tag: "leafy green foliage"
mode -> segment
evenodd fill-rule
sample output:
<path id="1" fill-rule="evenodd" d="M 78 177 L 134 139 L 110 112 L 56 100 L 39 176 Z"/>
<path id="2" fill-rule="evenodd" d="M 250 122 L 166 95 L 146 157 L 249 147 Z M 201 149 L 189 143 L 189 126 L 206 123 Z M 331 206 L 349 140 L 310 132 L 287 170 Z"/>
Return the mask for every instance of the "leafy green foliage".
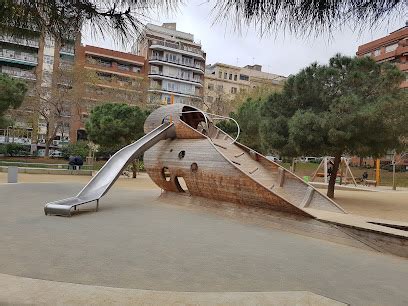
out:
<path id="1" fill-rule="evenodd" d="M 3 154 L 7 156 L 24 156 L 29 155 L 30 151 L 30 147 L 22 144 L 14 143 L 8 143 L 0 146 L 0 154 Z"/>
<path id="2" fill-rule="evenodd" d="M 89 153 L 89 147 L 87 142 L 85 141 L 79 141 L 75 143 L 70 143 L 65 146 L 61 149 L 63 158 L 67 159 L 71 156 L 81 156 L 83 160 L 85 160 Z"/>
<path id="3" fill-rule="evenodd" d="M 263 119 L 261 130 L 264 144 L 272 148 L 280 150 L 282 154 L 291 156 L 308 155 L 333 155 L 345 153 L 362 156 L 383 156 L 388 149 L 398 146 L 398 137 L 404 129 L 403 119 L 393 120 L 394 113 L 391 109 L 406 109 L 405 114 L 401 113 L 400 117 L 404 117 L 408 109 L 407 101 L 403 97 L 404 93 L 399 89 L 399 85 L 403 79 L 403 75 L 395 66 L 388 64 L 379 65 L 370 58 L 353 58 L 336 55 L 327 66 L 314 64 L 304 69 L 299 73 L 289 78 L 282 93 L 273 95 L 268 98 L 261 111 Z"/>
<path id="4" fill-rule="evenodd" d="M 89 119 L 86 124 L 86 129 L 89 139 L 96 144 L 100 145 L 103 149 L 102 150 L 113 153 L 124 146 L 138 139 L 144 135 L 143 124 L 148 114 L 136 106 L 131 106 L 124 104 L 113 104 L 109 103 L 96 107 L 91 111 Z"/>
<path id="5" fill-rule="evenodd" d="M 237 113 L 231 112 L 230 117 L 236 120 L 240 127 L 240 135 L 238 140 L 245 145 L 259 152 L 264 152 L 261 141 L 259 130 L 260 119 L 260 115 L 259 110 L 262 104 L 262 100 L 260 97 L 256 100 L 249 98 L 238 108 Z M 235 123 L 231 120 L 222 120 L 215 125 L 219 128 L 231 136 L 236 138 L 237 132 L 237 127 Z"/>
<path id="6" fill-rule="evenodd" d="M 264 152 L 262 145 L 259 131 L 260 117 L 259 111 L 262 104 L 262 99 L 258 98 L 260 99 L 255 100 L 249 99 L 243 104 L 239 107 L 235 118 L 239 122 L 241 132 L 239 137 L 239 141 L 245 145 L 259 152 Z"/>
<path id="7" fill-rule="evenodd" d="M 12 78 L 5 74 L 0 74 L 0 124 L 3 125 L 7 124 L 7 119 L 3 117 L 4 113 L 10 108 L 18 108 L 22 103 L 24 99 L 25 95 L 27 91 L 27 86 L 25 82 Z"/>
<path id="8" fill-rule="evenodd" d="M 310 155 L 317 156 L 335 156 L 338 162 L 342 154 L 377 157 L 385 155 L 387 150 L 400 147 L 400 135 L 407 135 L 408 103 L 406 93 L 398 88 L 405 76 L 393 65 L 388 63 L 378 64 L 371 58 L 353 58 L 337 55 L 330 60 L 328 65 L 313 64 L 288 79 L 282 93 L 277 93 L 270 96 L 261 107 L 262 121 L 261 128 L 262 142 L 266 148 L 279 150 L 281 155 L 292 156 Z M 335 162 L 333 173 L 337 171 Z M 395 119 L 397 109 L 399 113 Z"/>

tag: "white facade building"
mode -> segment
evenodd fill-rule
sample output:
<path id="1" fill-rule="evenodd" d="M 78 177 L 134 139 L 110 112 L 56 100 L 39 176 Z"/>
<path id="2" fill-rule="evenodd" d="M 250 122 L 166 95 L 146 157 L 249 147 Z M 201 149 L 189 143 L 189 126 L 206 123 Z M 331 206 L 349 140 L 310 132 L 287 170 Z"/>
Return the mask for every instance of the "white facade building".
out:
<path id="1" fill-rule="evenodd" d="M 176 23 L 165 23 L 161 26 L 147 24 L 140 38 L 134 45 L 132 49 L 133 53 L 143 56 L 147 59 L 146 68 L 147 73 L 150 80 L 149 93 L 149 103 L 155 105 L 159 104 L 182 103 L 196 105 L 200 105 L 203 100 L 203 86 L 206 54 L 203 52 L 199 43 L 194 42 L 194 35 L 176 30 Z"/>

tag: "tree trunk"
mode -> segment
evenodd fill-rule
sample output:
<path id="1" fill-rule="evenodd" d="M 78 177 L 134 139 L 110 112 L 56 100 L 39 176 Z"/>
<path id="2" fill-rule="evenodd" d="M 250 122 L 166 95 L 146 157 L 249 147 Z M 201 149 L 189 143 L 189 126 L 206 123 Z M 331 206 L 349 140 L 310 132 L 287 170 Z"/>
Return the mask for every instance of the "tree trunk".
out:
<path id="1" fill-rule="evenodd" d="M 133 176 L 131 177 L 136 178 L 137 176 L 137 160 L 133 160 L 132 163 L 132 168 Z"/>
<path id="2" fill-rule="evenodd" d="M 327 195 L 330 198 L 334 198 L 334 194 L 335 184 L 337 176 L 337 174 L 341 160 L 341 154 L 336 154 L 334 159 L 334 163 L 330 177 L 328 186 Z"/>
<path id="3" fill-rule="evenodd" d="M 46 139 L 45 148 L 45 152 L 44 156 L 47 157 L 49 156 L 49 152 L 50 146 L 52 142 L 52 139 Z"/>
<path id="4" fill-rule="evenodd" d="M 50 126 L 49 122 L 47 122 L 46 127 L 45 144 L 45 151 L 44 156 L 47 157 L 49 156 L 49 151 L 50 143 L 49 139 L 51 138 L 49 136 L 50 132 L 49 130 Z"/>

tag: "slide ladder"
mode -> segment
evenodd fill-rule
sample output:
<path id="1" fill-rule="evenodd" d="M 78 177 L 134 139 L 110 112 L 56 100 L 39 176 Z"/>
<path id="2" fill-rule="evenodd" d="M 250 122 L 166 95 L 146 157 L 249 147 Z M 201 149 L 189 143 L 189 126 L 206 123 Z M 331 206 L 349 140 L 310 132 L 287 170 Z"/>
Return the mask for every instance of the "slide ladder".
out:
<path id="1" fill-rule="evenodd" d="M 123 148 L 114 154 L 80 192 L 74 197 L 64 199 L 48 203 L 44 206 L 44 211 L 46 215 L 50 215 L 71 216 L 72 212 L 76 210 L 77 206 L 94 201 L 96 201 L 96 211 L 98 208 L 100 198 L 105 195 L 113 184 L 121 174 L 129 163 L 161 140 L 175 137 L 175 132 L 174 123 L 164 123 L 135 142 Z"/>

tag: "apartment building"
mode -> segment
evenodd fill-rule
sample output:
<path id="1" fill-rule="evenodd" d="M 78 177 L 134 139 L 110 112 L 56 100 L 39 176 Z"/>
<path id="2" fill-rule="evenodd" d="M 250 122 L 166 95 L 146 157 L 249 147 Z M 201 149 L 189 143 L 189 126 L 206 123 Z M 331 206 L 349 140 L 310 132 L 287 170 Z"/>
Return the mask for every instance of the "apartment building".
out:
<path id="1" fill-rule="evenodd" d="M 80 87 L 81 97 L 80 103 L 73 105 L 70 135 L 71 142 L 86 139 L 85 122 L 92 107 L 105 103 L 124 103 L 132 105 L 144 106 L 146 104 L 148 83 L 145 73 L 145 58 L 134 54 L 106 49 L 94 46 L 87 45 L 78 47 L 76 73 L 80 75 L 76 86 Z"/>
<path id="2" fill-rule="evenodd" d="M 194 35 L 177 30 L 176 23 L 165 23 L 161 26 L 147 24 L 142 34 L 132 48 L 132 52 L 147 59 L 146 66 L 146 71 L 150 82 L 148 91 L 149 95 L 148 103 L 152 106 L 156 106 L 161 104 L 182 103 L 201 106 L 203 101 L 203 94 L 204 77 L 206 54 L 202 49 L 201 44 L 194 41 Z"/>
<path id="3" fill-rule="evenodd" d="M 45 140 L 47 124 L 43 117 L 38 110 L 39 106 L 34 102 L 41 97 L 45 100 L 50 96 L 50 89 L 54 81 L 58 82 L 57 86 L 66 86 L 65 82 L 61 82 L 54 79 L 55 71 L 61 67 L 73 66 L 74 60 L 76 35 L 68 35 L 63 41 L 56 41 L 49 35 L 36 31 L 27 30 L 25 35 L 15 36 L 4 33 L 0 33 L 0 72 L 7 74 L 15 78 L 19 78 L 24 80 L 28 83 L 29 90 L 23 105 L 18 110 L 10 111 L 8 115 L 14 122 L 14 126 L 0 133 L 12 136 L 13 141 L 28 144 L 32 144 L 32 151 L 43 150 Z M 61 142 L 68 141 L 69 124 L 67 119 L 64 123 L 58 131 L 55 141 L 52 145 L 57 145 Z M 13 134 L 25 135 L 24 139 L 20 137 L 14 137 Z M 70 116 L 69 111 L 63 114 L 67 118 Z"/>
<path id="4" fill-rule="evenodd" d="M 393 32 L 386 36 L 367 43 L 362 45 L 358 47 L 358 51 L 355 54 L 359 57 L 366 56 L 370 56 L 377 62 L 383 62 L 388 61 L 396 64 L 399 69 L 405 73 L 406 77 L 405 81 L 401 83 L 401 88 L 408 89 L 408 21 L 405 26 Z"/>
<path id="5" fill-rule="evenodd" d="M 205 75 L 205 106 L 210 109 L 221 110 L 224 108 L 218 106 L 217 104 L 232 100 L 236 97 L 238 93 L 260 86 L 264 86 L 273 87 L 279 90 L 283 87 L 286 77 L 280 75 L 264 72 L 263 73 L 261 65 L 247 65 L 243 67 L 235 66 L 222 63 L 214 63 L 216 64 L 206 66 Z"/>

